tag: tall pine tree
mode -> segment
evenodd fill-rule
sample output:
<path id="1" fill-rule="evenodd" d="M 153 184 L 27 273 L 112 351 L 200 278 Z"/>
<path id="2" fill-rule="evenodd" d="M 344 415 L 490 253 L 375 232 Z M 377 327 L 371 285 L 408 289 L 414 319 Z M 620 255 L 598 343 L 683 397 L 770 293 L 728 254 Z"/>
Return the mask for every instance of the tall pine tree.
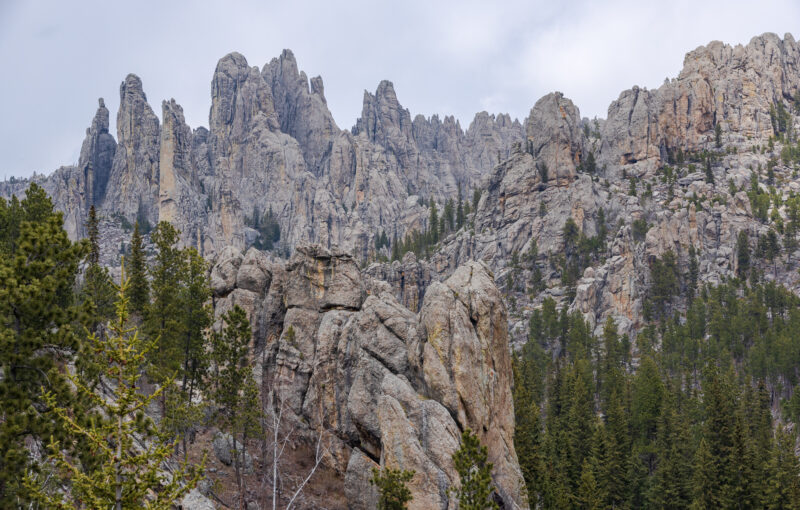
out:
<path id="1" fill-rule="evenodd" d="M 42 392 L 48 392 L 60 406 L 73 406 L 80 416 L 80 408 L 59 366 L 70 361 L 79 348 L 79 338 L 74 329 L 84 317 L 74 303 L 73 288 L 79 263 L 89 251 L 86 242 L 71 243 L 62 227 L 62 215 L 53 211 L 52 203 L 42 188 L 32 183 L 22 202 L 13 197 L 8 203 L 0 197 L 0 285 L 0 413 L 0 508 L 26 507 L 27 491 L 21 486 L 23 472 L 38 472 L 39 466 L 32 463 L 26 444 L 30 439 L 45 441 L 52 436 L 57 440 L 63 438 L 63 431 L 54 427 L 52 410 L 45 402 Z"/>

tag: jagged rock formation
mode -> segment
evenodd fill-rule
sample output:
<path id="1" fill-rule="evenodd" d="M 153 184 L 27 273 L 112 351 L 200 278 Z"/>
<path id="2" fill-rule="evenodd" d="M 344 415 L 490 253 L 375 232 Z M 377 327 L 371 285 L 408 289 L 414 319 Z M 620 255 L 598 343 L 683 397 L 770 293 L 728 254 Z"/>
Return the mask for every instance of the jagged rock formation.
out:
<path id="1" fill-rule="evenodd" d="M 734 48 L 716 42 L 690 53 L 680 77 L 651 92 L 634 88 L 610 106 L 607 121 L 575 124 L 578 114 L 571 102 L 554 93 L 539 100 L 526 123 L 528 145 L 497 166 L 481 185 L 484 190 L 471 227 L 447 238 L 431 262 L 445 276 L 466 260 L 484 259 L 498 274 L 498 281 L 521 307 L 511 328 L 524 338 L 524 314 L 548 295 L 582 313 L 597 328 L 611 315 L 623 331 L 634 331 L 641 320 L 644 301 L 651 283 L 650 262 L 672 249 L 683 271 L 688 267 L 688 247 L 697 249 L 700 283 L 716 284 L 734 275 L 737 265 L 735 245 L 738 232 L 747 231 L 753 243 L 771 227 L 754 216 L 747 194 L 751 174 L 772 164 L 781 202 L 800 187 L 793 164 L 777 158 L 782 146 L 766 151 L 768 138 L 776 133 L 771 114 L 779 101 L 790 112 L 800 89 L 797 46 L 790 34 L 781 40 L 770 33 Z M 587 237 L 596 236 L 601 207 L 609 233 L 606 255 L 586 269 L 576 285 L 574 301 L 561 282 L 556 260 L 564 252 L 563 226 L 570 216 Z M 532 266 L 529 262 L 522 275 L 509 265 L 514 253 L 525 254 L 535 240 L 539 256 L 535 263 L 543 270 L 548 290 L 530 297 L 525 281 L 531 277 Z M 712 167 L 713 185 L 703 172 L 691 172 L 704 162 L 674 163 L 678 148 L 687 158 L 701 149 L 718 153 Z M 797 274 L 789 269 L 767 274 L 793 290 L 798 288 Z M 590 151 L 594 151 L 599 165 L 594 176 L 578 171 Z M 669 163 L 679 175 L 672 186 L 658 172 Z M 641 240 L 632 236 L 633 221 L 644 220 L 648 230 Z M 631 196 L 625 174 L 638 178 L 636 196 Z M 716 146 L 715 123 L 721 124 L 721 147 Z M 787 222 L 787 208 L 779 206 L 774 213 Z M 540 162 L 547 164 L 549 178 L 544 181 Z M 761 188 L 766 189 L 770 179 L 760 174 Z M 505 283 L 511 275 L 522 283 L 516 286 Z M 792 115 L 789 124 L 798 127 L 797 117 Z M 790 267 L 794 253 L 786 253 Z"/>
<path id="2" fill-rule="evenodd" d="M 732 46 L 716 41 L 687 53 L 683 69 L 677 77 L 653 91 L 635 88 L 623 92 L 611 105 L 603 128 L 601 160 L 612 167 L 640 162 L 640 172 L 656 169 L 653 161 L 665 160 L 668 151 L 699 149 L 712 140 L 716 124 L 720 124 L 727 139 L 740 142 L 768 137 L 774 133 L 769 110 L 776 102 L 792 98 L 800 80 L 800 48 L 790 33 L 781 40 L 775 33 L 753 38 L 747 46 Z"/>
<path id="3" fill-rule="evenodd" d="M 439 281 L 439 274 L 433 266 L 424 260 L 418 260 L 413 252 L 407 252 L 401 261 L 395 261 L 390 264 L 373 263 L 364 271 L 372 278 L 389 284 L 396 299 L 404 306 L 410 310 L 416 312 L 420 310 L 427 287 L 433 282 Z"/>
<path id="4" fill-rule="evenodd" d="M 371 268 L 369 273 L 390 283 L 397 298 L 413 311 L 419 307 L 428 287 L 470 259 L 484 259 L 496 272 L 505 289 L 511 255 L 526 253 L 535 238 L 539 252 L 538 264 L 549 287 L 541 296 L 514 295 L 522 310 L 514 332 L 527 311 L 546 295 L 573 299 L 559 283 L 559 269 L 553 262 L 563 248 L 561 230 L 567 217 L 572 217 L 586 236 L 594 236 L 601 207 L 610 236 L 603 259 L 594 262 L 577 286 L 572 306 L 596 323 L 611 315 L 633 327 L 648 285 L 648 263 L 671 247 L 685 266 L 688 245 L 700 248 L 701 281 L 716 282 L 735 271 L 734 239 L 742 228 L 756 236 L 768 227 L 754 218 L 745 193 L 751 170 L 765 167 L 781 148 L 762 150 L 775 129 L 774 106 L 780 103 L 790 112 L 800 85 L 800 49 L 791 35 L 763 34 L 746 45 L 734 47 L 715 42 L 688 53 L 679 76 L 653 91 L 633 87 L 611 104 L 605 121 L 581 120 L 576 106 L 557 92 L 538 100 L 523 125 L 504 115 L 478 114 L 465 132 L 453 117 L 414 117 L 401 106 L 391 82 L 381 82 L 374 93 L 365 92 L 361 117 L 350 131 L 339 129 L 328 110 L 321 78 L 307 79 L 288 50 L 259 70 L 235 52 L 220 60 L 213 78 L 209 128 L 188 129 L 174 100 L 162 104 L 163 126 L 147 104 L 140 80 L 131 74 L 121 86 L 121 105 L 117 120 L 118 146 L 108 132 L 108 112 L 101 103 L 84 142 L 78 167 L 63 167 L 47 178 L 35 177 L 53 197 L 72 236 L 82 235 L 87 209 L 94 202 L 106 216 L 173 221 L 182 232 L 182 240 L 210 257 L 228 244 L 243 250 L 260 236 L 248 220 L 271 209 L 281 225 L 280 253 L 287 255 L 292 246 L 309 241 L 338 247 L 362 260 L 375 254 L 374 237 L 383 231 L 391 238 L 427 228 L 429 198 L 439 202 L 478 187 L 484 191 L 468 227 L 446 238 L 430 261 L 409 261 Z M 701 150 L 715 150 L 716 127 L 726 152 L 713 165 L 717 186 L 706 185 L 703 174 L 684 165 L 672 189 L 655 175 L 664 165 Z M 790 165 L 771 165 L 784 185 L 778 191 L 785 197 L 798 186 Z M 651 229 L 644 240 L 634 239 L 630 231 L 634 220 L 645 220 Z M 640 179 L 638 194 L 647 193 L 645 200 L 628 195 L 625 175 Z M 26 181 L 0 183 L 2 196 L 23 191 Z M 774 278 L 796 287 L 793 271 L 775 272 Z M 594 176 L 585 174 L 591 160 L 597 162 Z M 786 217 L 785 207 L 778 205 L 776 214 Z M 716 201 L 699 208 L 697 200 Z"/>
<path id="5" fill-rule="evenodd" d="M 120 86 L 120 107 L 117 117 L 117 144 L 108 132 L 108 110 L 101 104 L 86 137 L 78 166 L 85 175 L 67 182 L 54 175 L 50 186 L 58 208 L 74 219 L 66 224 L 73 238 L 84 234 L 85 211 L 94 203 L 106 215 L 154 224 L 161 219 L 172 222 L 181 232 L 182 244 L 196 246 L 209 257 L 228 244 L 244 249 L 258 238 L 254 220 L 272 210 L 281 228 L 281 250 L 285 255 L 300 242 L 316 241 L 328 246 L 338 245 L 364 259 L 372 250 L 374 236 L 387 231 L 400 236 L 412 229 L 424 229 L 427 212 L 420 204 L 419 194 L 441 201 L 455 196 L 460 186 L 465 195 L 498 160 L 508 156 L 512 143 L 523 139 L 523 127 L 505 115 L 478 114 L 466 134 L 452 117 L 426 119 L 419 115 L 412 121 L 409 112 L 400 106 L 391 82 L 382 82 L 374 95 L 366 93 L 362 117 L 352 131 L 339 130 L 328 109 L 321 77 L 310 80 L 298 68 L 294 55 L 288 49 L 261 69 L 250 66 L 242 54 L 231 53 L 219 61 L 212 80 L 209 128 L 189 129 L 181 108 L 174 99 L 163 102 L 161 123 L 149 105 L 140 79 L 131 73 Z M 4 197 L 18 188 L 4 184 L 0 189 Z"/>
<path id="6" fill-rule="evenodd" d="M 388 284 L 363 275 L 351 255 L 317 246 L 301 246 L 287 263 L 269 262 L 254 249 L 243 255 L 231 247 L 222 251 L 210 272 L 218 313 L 239 301 L 264 328 L 255 328 L 254 343 L 263 348 L 261 372 L 264 391 L 274 388 L 291 415 L 292 424 L 311 440 L 321 433 L 329 454 L 326 461 L 343 475 L 351 509 L 369 508 L 376 495 L 368 483 L 371 468 L 379 464 L 417 471 L 409 486 L 414 496 L 411 508 L 456 508 L 446 489 L 458 480 L 451 458 L 458 446 L 460 431 L 471 427 L 489 448 L 489 460 L 494 463 L 493 480 L 504 508 L 527 508 L 513 442 L 514 423 L 506 313 L 504 303 L 485 264 L 469 263 L 459 268 L 446 282 L 430 284 L 419 316 L 397 302 Z M 235 297 L 248 292 L 252 300 Z"/>
<path id="7" fill-rule="evenodd" d="M 162 124 L 148 106 L 140 80 L 131 74 L 122 85 L 116 144 L 108 131 L 108 112 L 101 103 L 86 136 L 78 166 L 61 167 L 48 177 L 35 176 L 65 215 L 65 226 L 72 236 L 82 236 L 88 206 L 98 205 L 107 222 L 168 219 L 182 231 L 182 241 L 216 260 L 210 274 L 217 317 L 238 303 L 252 320 L 259 379 L 283 398 L 307 439 L 321 431 L 330 450 L 327 462 L 342 474 L 353 508 L 372 508 L 376 495 L 367 482 L 370 469 L 379 463 L 417 471 L 412 484 L 416 508 L 453 508 L 445 489 L 455 480 L 450 458 L 460 429 L 471 427 L 489 447 L 495 481 L 504 503 L 524 505 L 513 446 L 507 344 L 525 340 L 529 313 L 549 297 L 583 315 L 596 330 L 611 316 L 622 332 L 637 332 L 652 283 L 651 264 L 670 249 L 676 254 L 681 272 L 687 269 L 690 246 L 697 250 L 699 284 L 716 284 L 737 273 L 736 239 L 744 231 L 755 249 L 758 237 L 788 221 L 787 198 L 800 192 L 799 161 L 780 152 L 792 142 L 777 138 L 776 107 L 786 112 L 789 131 L 800 131 L 800 48 L 791 35 L 763 34 L 742 47 L 715 42 L 688 53 L 679 76 L 654 91 L 633 87 L 610 104 L 607 119 L 581 120 L 577 106 L 557 92 L 538 100 L 523 125 L 505 115 L 478 114 L 465 132 L 453 117 L 413 117 L 400 103 L 391 82 L 381 82 L 374 93 L 365 92 L 361 117 L 351 130 L 340 130 L 328 110 L 321 78 L 307 79 L 288 50 L 259 70 L 235 52 L 220 60 L 213 76 L 209 128 L 189 129 L 175 100 L 162 103 Z M 425 261 L 408 252 L 400 261 L 371 264 L 363 274 L 356 264 L 390 252 L 375 249 L 375 236 L 384 231 L 390 239 L 428 227 L 429 199 L 441 204 L 460 190 L 466 198 L 477 188 L 481 197 L 463 229 L 445 236 Z M 589 256 L 572 282 L 564 281 L 565 223 L 569 217 L 587 239 L 606 231 L 605 242 Z M 797 250 L 790 245 L 763 275 L 800 294 Z M 280 243 L 270 256 L 249 247 L 260 236 L 252 219 L 272 210 L 280 225 Z M 27 181 L 0 182 L 0 197 L 23 191 Z M 748 192 L 770 196 L 767 210 L 757 215 Z M 279 259 L 296 246 L 300 247 L 288 263 Z M 714 155 L 706 170 L 701 152 Z"/>
<path id="8" fill-rule="evenodd" d="M 104 100 L 100 97 L 98 109 L 90 127 L 86 129 L 86 137 L 82 145 L 78 167 L 83 170 L 86 184 L 86 196 L 91 205 L 99 202 L 105 196 L 106 188 L 110 175 L 114 157 L 116 152 L 116 142 L 109 132 L 109 110 L 105 107 Z"/>
<path id="9" fill-rule="evenodd" d="M 537 159 L 537 168 L 542 168 L 541 172 L 547 175 L 546 179 L 552 179 L 559 185 L 567 185 L 575 179 L 577 168 L 583 158 L 583 132 L 578 110 L 572 102 L 557 91 L 542 97 L 533 107 L 525 124 L 528 147 L 528 151 Z"/>
<path id="10" fill-rule="evenodd" d="M 159 158 L 160 130 L 159 120 L 148 103 L 139 76 L 129 74 L 120 87 L 120 107 L 117 118 L 118 145 L 114 157 L 104 198 L 100 203 L 101 209 L 120 213 L 132 221 L 138 217 L 153 224 L 158 220 Z"/>

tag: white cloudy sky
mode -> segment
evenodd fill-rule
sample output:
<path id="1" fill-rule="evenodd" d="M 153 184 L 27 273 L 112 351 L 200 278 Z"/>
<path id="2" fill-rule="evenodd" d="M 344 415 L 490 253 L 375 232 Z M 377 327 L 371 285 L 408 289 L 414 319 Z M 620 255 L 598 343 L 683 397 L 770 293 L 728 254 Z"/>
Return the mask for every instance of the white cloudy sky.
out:
<path id="1" fill-rule="evenodd" d="M 476 111 L 506 112 L 522 120 L 539 96 L 560 89 L 578 105 L 583 116 L 604 116 L 609 103 L 624 89 L 636 85 L 654 88 L 679 72 L 685 52 L 713 40 L 746 44 L 752 36 L 768 31 L 800 37 L 800 2 L 788 0 L 559 1 L 383 0 L 341 2 L 301 0 L 230 2 L 128 1 L 0 1 L 0 178 L 51 171 L 60 165 L 76 163 L 85 130 L 95 112 L 97 97 L 104 97 L 112 115 L 112 133 L 119 97 L 118 86 L 129 71 L 141 76 L 149 102 L 160 116 L 160 100 L 174 97 L 184 108 L 189 125 L 208 125 L 211 77 L 218 58 L 237 50 L 253 65 L 261 66 L 290 47 L 308 76 L 323 76 L 328 103 L 340 128 L 350 128 L 360 113 L 364 89 L 373 91 L 381 79 L 393 80 L 400 101 L 413 114 L 454 114 L 466 129 Z"/>

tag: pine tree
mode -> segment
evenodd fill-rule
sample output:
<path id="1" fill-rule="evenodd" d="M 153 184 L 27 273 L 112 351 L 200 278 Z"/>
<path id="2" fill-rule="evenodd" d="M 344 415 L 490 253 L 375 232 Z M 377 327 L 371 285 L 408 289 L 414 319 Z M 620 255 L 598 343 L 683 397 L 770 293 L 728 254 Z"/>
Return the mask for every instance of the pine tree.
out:
<path id="1" fill-rule="evenodd" d="M 687 297 L 691 300 L 693 299 L 697 290 L 697 285 L 699 272 L 696 251 L 693 245 L 690 245 L 688 252 L 689 256 L 689 265 L 687 283 Z"/>
<path id="2" fill-rule="evenodd" d="M 705 179 L 707 183 L 714 184 L 714 177 L 712 169 L 712 164 L 711 157 L 707 156 L 705 160 Z"/>
<path id="3" fill-rule="evenodd" d="M 749 271 L 750 261 L 750 257 L 749 238 L 747 232 L 743 230 L 739 232 L 737 239 L 737 268 L 736 273 L 739 278 L 745 279 Z"/>
<path id="4" fill-rule="evenodd" d="M 477 189 L 476 188 L 473 192 L 472 205 L 472 210 L 473 212 L 477 212 L 481 196 L 482 195 L 481 190 Z"/>
<path id="5" fill-rule="evenodd" d="M 248 437 L 254 437 L 260 433 L 260 404 L 258 392 L 248 360 L 249 345 L 251 338 L 251 330 L 245 311 L 236 304 L 232 310 L 223 315 L 222 320 L 224 327 L 221 332 L 213 335 L 211 357 L 217 368 L 210 376 L 210 385 L 213 389 L 213 398 L 217 406 L 216 418 L 220 427 L 233 435 L 232 454 L 241 507 L 245 506 L 244 493 L 243 470 Z"/>
<path id="6" fill-rule="evenodd" d="M 410 481 L 414 475 L 416 471 L 411 471 L 387 468 L 382 471 L 374 467 L 372 471 L 373 476 L 369 481 L 370 485 L 375 485 L 379 493 L 378 510 L 405 510 L 408 504 L 413 498 L 411 491 L 407 488 L 406 483 Z"/>
<path id="7" fill-rule="evenodd" d="M 167 389 L 164 429 L 175 436 L 182 438 L 183 452 L 187 454 L 187 441 L 192 431 L 203 418 L 203 404 L 199 404 L 194 401 L 195 390 L 203 385 L 208 365 L 207 342 L 208 336 L 206 332 L 212 321 L 212 311 L 209 304 L 211 293 L 207 275 L 207 265 L 194 248 L 183 251 L 185 268 L 181 272 L 182 280 L 179 288 L 178 299 L 180 303 L 179 334 L 181 345 L 181 366 L 178 373 L 180 380 L 180 387 Z"/>
<path id="8" fill-rule="evenodd" d="M 687 508 L 691 502 L 691 494 L 689 484 L 691 469 L 691 461 L 688 450 L 690 439 L 689 430 L 685 420 L 680 415 L 673 402 L 673 398 L 669 395 L 665 400 L 658 427 L 657 449 L 659 460 L 649 500 L 654 508 Z"/>
<path id="9" fill-rule="evenodd" d="M 87 258 L 88 266 L 85 273 L 85 279 L 81 294 L 81 302 L 90 301 L 93 307 L 90 322 L 90 331 L 101 334 L 98 328 L 106 321 L 112 318 L 114 314 L 114 308 L 115 292 L 112 281 L 107 269 L 100 266 L 99 229 L 99 222 L 96 215 L 95 207 L 91 205 L 87 225 L 88 238 L 90 250 Z"/>
<path id="10" fill-rule="evenodd" d="M 594 475 L 591 463 L 587 460 L 585 460 L 581 469 L 580 482 L 576 496 L 575 508 L 586 510 L 599 510 L 604 507 L 602 501 Z"/>
<path id="11" fill-rule="evenodd" d="M 461 186 L 459 183 L 458 190 L 458 199 L 456 213 L 456 225 L 457 229 L 461 229 L 465 223 L 465 218 L 468 213 L 465 213 L 463 200 L 462 197 Z"/>
<path id="12" fill-rule="evenodd" d="M 139 389 L 140 369 L 153 342 L 145 343 L 140 340 L 137 329 L 128 326 L 128 284 L 123 267 L 116 306 L 116 318 L 110 327 L 110 334 L 107 339 L 90 336 L 94 353 L 102 362 L 104 380 L 112 382 L 113 388 L 107 398 L 94 392 L 85 382 L 74 376 L 69 377 L 79 391 L 94 403 L 94 411 L 87 423 L 80 421 L 71 409 L 63 407 L 54 393 L 47 392 L 44 399 L 57 417 L 57 425 L 68 438 L 62 441 L 51 438 L 49 445 L 50 454 L 59 475 L 70 481 L 70 491 L 66 494 L 42 485 L 29 475 L 24 482 L 37 501 L 49 508 L 77 509 L 113 508 L 117 510 L 145 508 L 152 509 L 171 509 L 199 480 L 203 465 L 197 471 L 184 463 L 168 475 L 163 472 L 163 465 L 171 456 L 175 444 L 161 442 L 151 419 L 144 414 L 144 409 L 159 396 L 159 390 L 150 395 L 144 395 Z M 64 447 L 76 445 L 81 441 L 85 442 L 92 456 L 92 463 L 80 463 L 64 452 Z"/>
<path id="13" fill-rule="evenodd" d="M 46 441 L 52 436 L 57 440 L 63 440 L 63 431 L 53 427 L 53 414 L 43 401 L 43 392 L 47 392 L 62 406 L 73 407 L 80 416 L 82 407 L 59 368 L 71 360 L 80 347 L 79 337 L 74 332 L 83 317 L 73 299 L 73 287 L 79 263 L 89 251 L 87 242 L 71 243 L 62 227 L 62 213 L 54 213 L 52 203 L 41 187 L 31 183 L 22 202 L 14 197 L 8 202 L 0 198 L 0 286 L 0 406 L 0 508 L 26 506 L 27 492 L 22 485 L 22 473 L 39 471 L 40 466 L 32 463 L 25 441 L 32 440 Z"/>
<path id="14" fill-rule="evenodd" d="M 602 462 L 606 478 L 603 482 L 608 496 L 608 503 L 615 508 L 620 508 L 627 499 L 629 484 L 630 433 L 628 416 L 621 395 L 623 388 L 613 390 L 607 409 L 605 429 L 606 447 L 606 459 Z"/>
<path id="15" fill-rule="evenodd" d="M 429 224 L 429 240 L 430 244 L 434 244 L 438 242 L 440 233 L 439 226 L 439 219 L 437 210 L 436 205 L 432 197 L 429 204 L 430 211 Z"/>
<path id="16" fill-rule="evenodd" d="M 532 505 L 539 500 L 540 495 L 543 491 L 543 475 L 544 467 L 542 455 L 541 425 L 539 408 L 535 401 L 531 387 L 536 381 L 526 380 L 535 374 L 522 365 L 527 365 L 526 361 L 520 361 L 515 355 L 513 364 L 514 374 L 514 393 L 515 427 L 514 442 L 524 480 L 526 485 L 529 501 Z"/>
<path id="17" fill-rule="evenodd" d="M 446 231 L 450 232 L 455 229 L 455 207 L 452 198 L 451 198 L 446 201 L 443 213 L 443 218 L 445 222 Z"/>
<path id="18" fill-rule="evenodd" d="M 178 232 L 169 222 L 160 221 L 151 234 L 151 239 L 157 249 L 154 265 L 150 268 L 152 301 L 146 308 L 144 330 L 150 339 L 157 339 L 157 344 L 150 357 L 149 374 L 154 381 L 161 382 L 171 378 L 180 370 L 182 341 L 181 326 L 182 305 L 180 299 L 180 285 L 184 278 L 183 272 L 185 268 L 183 261 L 183 253 L 177 248 Z"/>
<path id="19" fill-rule="evenodd" d="M 696 510 L 704 510 L 714 508 L 719 508 L 713 494 L 719 490 L 719 482 L 713 457 L 709 449 L 708 443 L 702 438 L 695 454 L 692 483 L 692 491 L 693 497 L 690 509 Z"/>
<path id="20" fill-rule="evenodd" d="M 129 267 L 130 285 L 129 295 L 131 311 L 141 317 L 144 315 L 146 308 L 149 303 L 149 285 L 146 274 L 147 270 L 146 259 L 142 237 L 140 233 L 138 221 L 134 226 L 130 247 L 131 251 Z"/>
<path id="21" fill-rule="evenodd" d="M 736 398 L 730 379 L 731 375 L 720 373 L 716 365 L 709 366 L 703 388 L 703 401 L 705 409 L 705 420 L 703 433 L 715 470 L 714 500 L 717 508 L 729 508 L 734 502 L 734 486 L 736 482 L 734 460 L 734 413 Z"/>
<path id="22" fill-rule="evenodd" d="M 195 390 L 203 381 L 208 362 L 206 354 L 207 348 L 207 341 L 206 329 L 212 325 L 212 310 L 209 304 L 211 297 L 211 291 L 208 276 L 208 265 L 193 247 L 184 252 L 185 257 L 184 262 L 185 268 L 181 273 L 182 280 L 178 297 L 181 308 L 181 323 L 180 328 L 182 336 L 183 358 L 181 373 L 182 389 L 187 395 L 187 399 L 191 401 Z"/>
<path id="23" fill-rule="evenodd" d="M 453 461 L 460 478 L 460 486 L 451 490 L 458 500 L 460 510 L 474 510 L 499 509 L 497 503 L 491 499 L 493 493 L 491 473 L 494 464 L 487 462 L 488 453 L 486 447 L 481 445 L 479 439 L 469 428 L 462 432 L 460 449 L 453 454 Z"/>
<path id="24" fill-rule="evenodd" d="M 770 476 L 767 481 L 766 506 L 769 510 L 800 509 L 800 466 L 795 451 L 795 436 L 791 433 L 781 430 L 777 430 L 772 457 L 770 464 Z"/>

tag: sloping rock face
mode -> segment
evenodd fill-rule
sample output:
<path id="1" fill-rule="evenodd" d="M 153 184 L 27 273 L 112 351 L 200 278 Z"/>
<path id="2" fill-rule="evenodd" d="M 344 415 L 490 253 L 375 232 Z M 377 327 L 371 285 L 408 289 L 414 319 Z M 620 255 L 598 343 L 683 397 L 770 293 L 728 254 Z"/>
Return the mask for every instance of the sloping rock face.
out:
<path id="1" fill-rule="evenodd" d="M 416 471 L 409 485 L 414 497 L 410 509 L 457 508 L 447 489 L 459 480 L 452 462 L 462 429 L 473 429 L 489 449 L 489 460 L 494 463 L 493 481 L 504 508 L 527 508 L 520 471 L 513 445 L 514 426 L 511 393 L 511 370 L 505 307 L 488 268 L 479 262 L 461 266 L 447 281 L 431 283 L 419 315 L 400 304 L 387 284 L 361 274 L 352 255 L 318 246 L 300 246 L 285 266 L 271 265 L 271 278 L 246 276 L 265 273 L 254 249 L 245 256 L 226 248 L 212 270 L 212 279 L 228 292 L 215 306 L 220 309 L 240 291 L 256 293 L 254 314 L 282 324 L 279 338 L 260 330 L 254 336 L 255 344 L 264 346 L 262 377 L 264 391 L 274 390 L 301 434 L 312 442 L 321 432 L 328 454 L 326 461 L 343 475 L 351 509 L 374 508 L 376 493 L 368 483 L 372 468 L 379 465 Z M 256 280 L 258 292 L 244 290 L 240 285 L 250 286 Z"/>

